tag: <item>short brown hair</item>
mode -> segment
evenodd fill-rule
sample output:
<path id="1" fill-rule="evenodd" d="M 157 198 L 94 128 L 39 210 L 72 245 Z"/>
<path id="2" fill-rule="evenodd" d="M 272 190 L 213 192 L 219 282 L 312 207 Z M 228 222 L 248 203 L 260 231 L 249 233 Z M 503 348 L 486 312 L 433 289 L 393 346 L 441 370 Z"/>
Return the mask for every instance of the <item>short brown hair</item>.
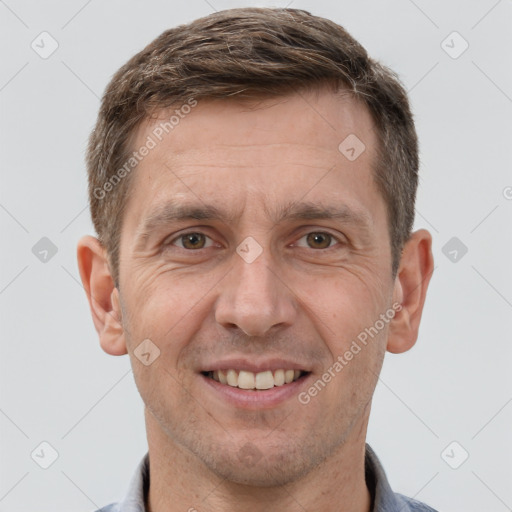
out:
<path id="1" fill-rule="evenodd" d="M 130 157 L 130 138 L 142 121 L 162 109 L 200 99 L 260 98 L 273 97 L 331 84 L 334 91 L 341 89 L 348 91 L 368 108 L 376 125 L 379 145 L 373 171 L 375 181 L 387 205 L 392 258 L 392 276 L 396 276 L 404 244 L 410 236 L 414 220 L 414 208 L 418 176 L 418 143 L 406 92 L 395 74 L 368 56 L 366 50 L 339 25 L 303 10 L 275 8 L 239 8 L 218 12 L 166 31 L 119 69 L 105 90 L 95 128 L 90 137 L 87 153 L 90 209 L 93 223 L 108 256 L 114 281 L 118 287 L 120 234 L 131 173 L 120 179 L 119 171 Z"/>

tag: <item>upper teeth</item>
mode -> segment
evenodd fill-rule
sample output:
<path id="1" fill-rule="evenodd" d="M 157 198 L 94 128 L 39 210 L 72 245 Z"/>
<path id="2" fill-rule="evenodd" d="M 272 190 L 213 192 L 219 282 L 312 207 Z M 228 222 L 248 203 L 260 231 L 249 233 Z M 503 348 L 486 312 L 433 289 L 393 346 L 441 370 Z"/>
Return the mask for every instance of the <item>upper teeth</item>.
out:
<path id="1" fill-rule="evenodd" d="M 227 385 L 244 389 L 255 389 L 262 390 L 269 389 L 275 386 L 281 386 L 290 383 L 300 377 L 301 370 L 288 370 L 280 369 L 273 372 L 269 370 L 257 373 L 242 370 L 238 371 L 233 369 L 226 370 L 228 371 L 220 370 L 209 373 L 213 379 Z"/>

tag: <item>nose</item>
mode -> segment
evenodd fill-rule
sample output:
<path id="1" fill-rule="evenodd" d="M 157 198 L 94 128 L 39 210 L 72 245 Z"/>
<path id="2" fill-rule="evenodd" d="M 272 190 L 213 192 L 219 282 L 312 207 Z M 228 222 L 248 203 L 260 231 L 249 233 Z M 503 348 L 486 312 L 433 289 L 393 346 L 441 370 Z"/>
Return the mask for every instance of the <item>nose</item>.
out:
<path id="1" fill-rule="evenodd" d="M 243 260 L 238 254 L 234 255 L 234 267 L 227 275 L 215 305 L 215 318 L 218 324 L 227 329 L 239 328 L 249 336 L 265 336 L 271 329 L 292 325 L 297 311 L 295 298 L 290 286 L 278 270 L 278 266 L 272 264 L 272 259 L 265 249 L 258 258 L 250 263 Z"/>

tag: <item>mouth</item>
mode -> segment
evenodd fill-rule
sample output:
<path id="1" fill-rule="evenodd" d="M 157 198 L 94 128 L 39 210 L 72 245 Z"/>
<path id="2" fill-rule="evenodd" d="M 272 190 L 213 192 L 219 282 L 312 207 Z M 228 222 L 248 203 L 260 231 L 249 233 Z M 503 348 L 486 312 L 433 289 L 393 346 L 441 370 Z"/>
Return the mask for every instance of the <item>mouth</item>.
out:
<path id="1" fill-rule="evenodd" d="M 306 378 L 311 373 L 305 370 L 289 369 L 266 370 L 255 373 L 250 371 L 234 369 L 220 370 L 205 371 L 200 373 L 206 377 L 229 387 L 252 391 L 262 391 L 271 389 L 277 387 L 286 387 L 293 383 Z"/>

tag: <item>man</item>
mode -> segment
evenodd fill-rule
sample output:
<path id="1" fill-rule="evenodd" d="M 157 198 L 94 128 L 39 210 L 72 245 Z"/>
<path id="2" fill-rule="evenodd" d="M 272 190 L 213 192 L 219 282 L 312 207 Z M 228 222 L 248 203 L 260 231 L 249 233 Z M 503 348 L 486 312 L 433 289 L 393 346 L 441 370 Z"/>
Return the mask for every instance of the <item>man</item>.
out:
<path id="1" fill-rule="evenodd" d="M 102 349 L 112 355 L 129 354 L 136 384 L 143 400 L 149 450 L 136 471 L 125 500 L 101 511 L 298 511 L 351 512 L 432 511 L 429 507 L 392 491 L 375 453 L 365 441 L 371 401 L 386 350 L 395 354 L 409 350 L 416 341 L 427 288 L 433 269 L 430 234 L 422 229 L 412 233 L 418 166 L 417 138 L 406 95 L 395 75 L 368 57 L 364 49 L 338 25 L 300 10 L 251 8 L 226 10 L 165 32 L 119 70 L 107 88 L 87 153 L 91 214 L 99 239 L 87 235 L 78 242 L 78 263 Z"/>

